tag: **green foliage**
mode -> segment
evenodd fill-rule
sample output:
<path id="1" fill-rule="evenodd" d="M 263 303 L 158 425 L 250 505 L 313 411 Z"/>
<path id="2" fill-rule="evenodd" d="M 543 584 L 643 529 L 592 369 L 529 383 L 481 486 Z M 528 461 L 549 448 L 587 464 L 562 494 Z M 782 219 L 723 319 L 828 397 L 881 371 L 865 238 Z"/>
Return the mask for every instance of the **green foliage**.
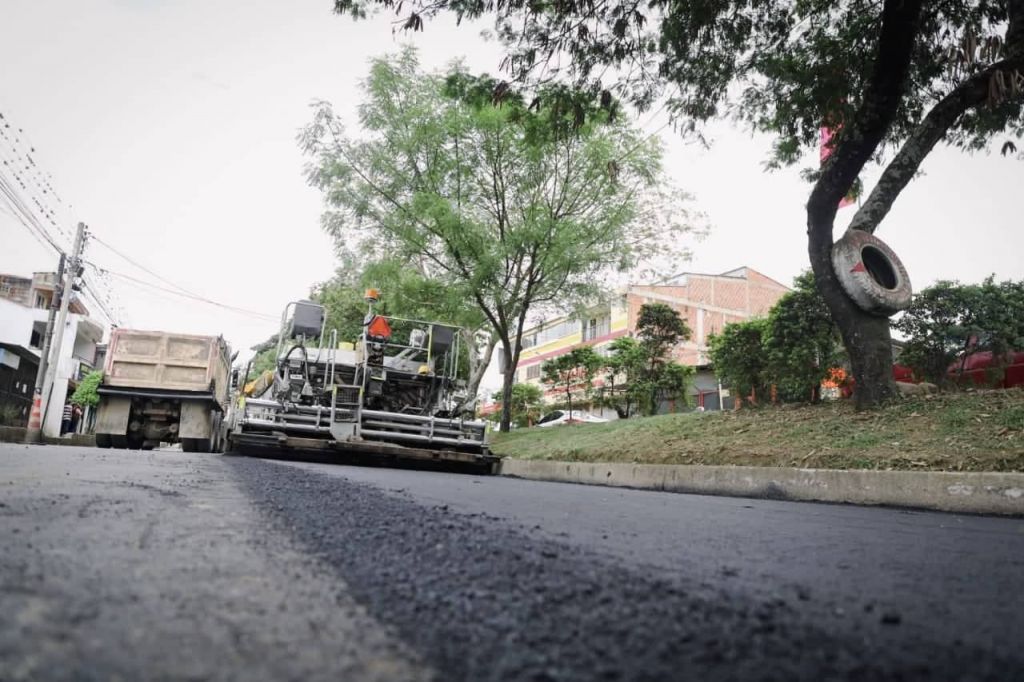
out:
<path id="1" fill-rule="evenodd" d="M 767 319 L 728 324 L 719 335 L 709 338 L 712 362 L 719 379 L 743 397 L 753 393 L 763 397 L 770 386 L 775 385 L 780 400 L 793 402 L 816 401 L 820 398 L 820 385 L 831 369 L 841 362 L 838 330 L 833 322 L 827 306 L 815 287 L 813 276 L 805 272 L 794 280 L 794 290 L 782 297 L 770 311 Z"/>
<path id="2" fill-rule="evenodd" d="M 520 427 L 525 427 L 534 423 L 540 418 L 543 407 L 543 392 L 539 385 L 527 383 L 515 383 L 512 388 L 511 410 L 513 423 Z M 502 401 L 502 395 L 500 391 L 493 394 L 493 400 Z"/>
<path id="3" fill-rule="evenodd" d="M 600 296 L 610 273 L 636 270 L 656 256 L 667 272 L 673 269 L 683 253 L 679 236 L 690 229 L 680 193 L 665 189 L 659 143 L 619 120 L 592 118 L 573 126 L 575 135 L 560 134 L 561 122 L 577 120 L 563 105 L 530 105 L 514 95 L 482 97 L 495 83 L 487 76 L 473 76 L 457 65 L 444 74 L 424 74 L 412 49 L 374 62 L 363 87 L 365 98 L 359 110 L 362 138 L 348 138 L 328 104 L 321 103 L 301 139 L 311 158 L 310 182 L 323 190 L 330 208 L 323 221 L 344 260 L 397 263 L 403 275 L 418 276 L 446 301 L 471 302 L 480 318 L 487 322 L 509 359 L 504 390 L 511 390 L 528 312 L 534 308 L 566 309 Z"/>
<path id="4" fill-rule="evenodd" d="M 277 363 L 277 350 L 276 339 L 274 339 L 273 344 L 258 352 L 253 359 L 249 372 L 249 380 L 253 379 L 263 372 L 276 369 Z"/>
<path id="5" fill-rule="evenodd" d="M 654 415 L 663 400 L 686 401 L 688 385 L 694 368 L 671 361 L 672 352 L 677 344 L 690 338 L 691 332 L 677 311 L 664 303 L 643 304 L 640 310 L 637 323 L 637 338 L 621 337 L 613 341 L 610 347 L 611 354 L 606 363 L 608 378 L 604 402 L 615 409 L 623 419 L 638 413 Z"/>
<path id="6" fill-rule="evenodd" d="M 770 311 L 762 340 L 768 378 L 777 388 L 780 399 L 790 402 L 820 399 L 820 385 L 831 369 L 839 363 L 839 334 L 826 304 L 814 285 L 814 277 L 809 273 L 805 273 L 794 280 L 794 290 L 783 296 Z"/>
<path id="7" fill-rule="evenodd" d="M 99 370 L 95 370 L 86 375 L 78 385 L 70 400 L 71 403 L 82 406 L 95 406 L 99 404 L 99 398 L 98 389 L 104 376 L 103 372 Z"/>
<path id="8" fill-rule="evenodd" d="M 542 381 L 556 390 L 564 391 L 569 411 L 572 412 L 572 395 L 574 391 L 578 393 L 582 390 L 584 396 L 589 397 L 593 387 L 593 380 L 598 370 L 602 367 L 604 360 L 591 346 L 579 346 L 565 354 L 544 362 L 541 369 L 542 373 Z"/>
<path id="9" fill-rule="evenodd" d="M 753 392 L 758 395 L 764 395 L 767 384 L 767 365 L 762 342 L 766 333 L 767 321 L 762 318 L 743 322 L 727 324 L 721 333 L 709 336 L 710 356 L 717 377 L 739 397 L 748 396 Z"/>
<path id="10" fill-rule="evenodd" d="M 637 335 L 651 363 L 663 363 L 667 361 L 672 350 L 679 342 L 687 340 L 691 337 L 691 332 L 686 323 L 675 309 L 663 303 L 649 303 L 641 306 L 637 321 Z"/>
<path id="11" fill-rule="evenodd" d="M 603 394 L 605 403 L 616 410 L 620 418 L 627 418 L 635 414 L 649 394 L 642 380 L 649 365 L 648 354 L 636 339 L 629 337 L 620 337 L 612 341 L 609 347 L 611 352 L 606 364 L 608 373 Z"/>
<path id="12" fill-rule="evenodd" d="M 891 326 L 907 337 L 899 361 L 909 366 L 921 377 L 939 385 L 950 382 L 947 370 L 958 357 L 978 351 L 992 351 L 998 359 L 1008 352 L 1024 348 L 1024 282 L 1005 281 L 997 283 L 990 277 L 980 284 L 964 285 L 950 281 L 941 281 L 915 294 L 912 306 Z M 992 376 L 991 380 L 998 381 L 1002 376 Z"/>
<path id="13" fill-rule="evenodd" d="M 794 2 L 787 0 L 728 0 L 710 3 L 598 3 L 573 0 L 552 4 L 512 0 L 498 4 L 457 0 L 416 0 L 398 5 L 409 17 L 408 29 L 423 30 L 425 20 L 447 10 L 464 19 L 491 15 L 508 51 L 504 63 L 513 82 L 546 83 L 560 80 L 573 87 L 562 90 L 547 87 L 546 101 L 558 101 L 577 118 L 596 108 L 605 112 L 615 106 L 612 90 L 642 111 L 664 97 L 667 109 L 685 131 L 696 131 L 701 121 L 732 116 L 755 129 L 776 135 L 773 163 L 798 162 L 802 150 L 817 145 L 821 124 L 851 121 L 871 81 L 885 3 Z M 970 76 L 1009 53 L 990 48 L 989 35 L 1021 40 L 1007 32 L 1007 3 L 957 0 L 923 4 L 903 96 L 882 145 L 889 148 L 904 141 L 921 122 L 924 113 Z M 1006 131 L 1017 138 L 1024 134 L 1020 97 L 1004 97 L 959 117 L 946 140 L 962 148 L 977 149 L 988 144 L 996 133 Z M 358 17 L 374 6 L 394 7 L 392 0 L 335 0 L 335 11 Z"/>
<path id="14" fill-rule="evenodd" d="M 918 376 L 938 385 L 944 385 L 947 381 L 947 369 L 959 353 L 965 349 L 972 332 L 969 319 L 977 287 L 963 286 L 951 281 L 941 281 L 915 294 L 911 307 L 897 320 L 893 322 L 892 327 L 907 337 L 900 355 L 900 362 L 912 368 Z"/>

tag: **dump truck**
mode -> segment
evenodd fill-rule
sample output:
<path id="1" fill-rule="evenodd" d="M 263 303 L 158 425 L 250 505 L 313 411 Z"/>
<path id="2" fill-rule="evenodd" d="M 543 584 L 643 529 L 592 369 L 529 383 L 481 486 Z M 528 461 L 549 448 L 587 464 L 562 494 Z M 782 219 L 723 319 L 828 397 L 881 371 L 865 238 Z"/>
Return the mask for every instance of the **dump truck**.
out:
<path id="1" fill-rule="evenodd" d="M 224 446 L 223 417 L 230 400 L 231 360 L 229 348 L 222 337 L 180 334 L 162 331 L 115 329 L 110 338 L 103 380 L 98 390 L 99 402 L 95 429 L 97 446 L 103 448 L 151 449 L 162 443 L 180 443 L 185 452 L 221 452 Z"/>
<path id="2" fill-rule="evenodd" d="M 485 423 L 473 416 L 473 400 L 459 379 L 460 337 L 458 327 L 440 323 L 386 317 L 375 313 L 376 291 L 366 293 L 369 306 L 359 340 L 339 343 L 336 331 L 328 332 L 325 308 L 309 301 L 293 302 L 284 311 L 278 336 L 276 370 L 253 383 L 245 379 L 232 411 L 228 431 L 231 449 L 240 453 L 284 458 L 378 462 L 410 461 L 467 467 L 478 472 L 492 472 L 499 459 L 489 452 Z"/>

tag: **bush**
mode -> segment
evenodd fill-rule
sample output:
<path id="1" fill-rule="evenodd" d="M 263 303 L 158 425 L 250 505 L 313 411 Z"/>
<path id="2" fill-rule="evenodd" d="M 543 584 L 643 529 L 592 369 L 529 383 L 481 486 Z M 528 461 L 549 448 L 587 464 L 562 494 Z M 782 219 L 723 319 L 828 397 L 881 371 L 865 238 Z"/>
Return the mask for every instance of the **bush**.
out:
<path id="1" fill-rule="evenodd" d="M 98 370 L 89 373 L 81 381 L 70 399 L 70 403 L 82 406 L 94 406 L 98 405 L 99 401 L 98 387 L 100 386 L 103 376 L 103 372 Z"/>

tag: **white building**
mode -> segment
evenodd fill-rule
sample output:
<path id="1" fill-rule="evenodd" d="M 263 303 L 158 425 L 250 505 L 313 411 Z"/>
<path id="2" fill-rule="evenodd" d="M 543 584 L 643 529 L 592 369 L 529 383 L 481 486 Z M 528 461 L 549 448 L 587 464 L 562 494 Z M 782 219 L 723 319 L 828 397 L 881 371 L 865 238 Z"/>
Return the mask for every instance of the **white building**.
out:
<path id="1" fill-rule="evenodd" d="M 32 278 L 0 274 L 0 424 L 23 427 L 27 424 L 50 304 L 53 295 L 56 276 L 52 273 L 34 273 Z M 95 367 L 96 346 L 103 338 L 104 328 L 89 317 L 88 310 L 78 297 L 72 297 L 64 330 L 54 330 L 54 345 L 59 333 L 63 333 L 60 356 L 55 362 L 55 374 L 43 427 L 44 435 L 55 437 L 59 435 L 63 408 L 80 380 Z"/>

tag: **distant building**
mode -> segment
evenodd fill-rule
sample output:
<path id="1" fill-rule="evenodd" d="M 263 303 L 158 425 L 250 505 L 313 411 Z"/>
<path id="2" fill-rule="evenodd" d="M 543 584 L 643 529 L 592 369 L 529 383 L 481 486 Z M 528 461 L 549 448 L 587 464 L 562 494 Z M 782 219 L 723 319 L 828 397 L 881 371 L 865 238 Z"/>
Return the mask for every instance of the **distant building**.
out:
<path id="1" fill-rule="evenodd" d="M 542 362 L 564 354 L 581 345 L 592 345 L 600 354 L 608 354 L 611 342 L 616 338 L 634 335 L 641 306 L 647 303 L 664 303 L 678 311 L 692 332 L 691 339 L 678 345 L 674 353 L 674 360 L 698 368 L 689 404 L 717 410 L 721 404 L 717 380 L 708 367 L 708 336 L 721 331 L 726 324 L 764 316 L 790 288 L 748 267 L 742 267 L 720 274 L 682 273 L 666 282 L 652 285 L 630 285 L 610 302 L 593 307 L 581 317 L 564 316 L 549 320 L 523 332 L 523 347 L 517 367 L 517 382 L 540 383 Z M 673 412 L 676 406 L 668 403 L 663 409 Z M 603 381 L 599 378 L 594 384 L 600 388 Z"/>
<path id="2" fill-rule="evenodd" d="M 30 278 L 0 273 L 0 425 L 26 426 L 31 408 L 35 380 L 41 354 L 49 308 L 55 290 L 56 273 L 39 272 Z M 72 295 L 60 356 L 56 361 L 55 379 L 43 428 L 45 435 L 59 436 L 62 407 L 82 378 L 95 367 L 96 345 L 102 338 L 105 329 L 89 316 L 89 311 L 79 297 Z"/>

